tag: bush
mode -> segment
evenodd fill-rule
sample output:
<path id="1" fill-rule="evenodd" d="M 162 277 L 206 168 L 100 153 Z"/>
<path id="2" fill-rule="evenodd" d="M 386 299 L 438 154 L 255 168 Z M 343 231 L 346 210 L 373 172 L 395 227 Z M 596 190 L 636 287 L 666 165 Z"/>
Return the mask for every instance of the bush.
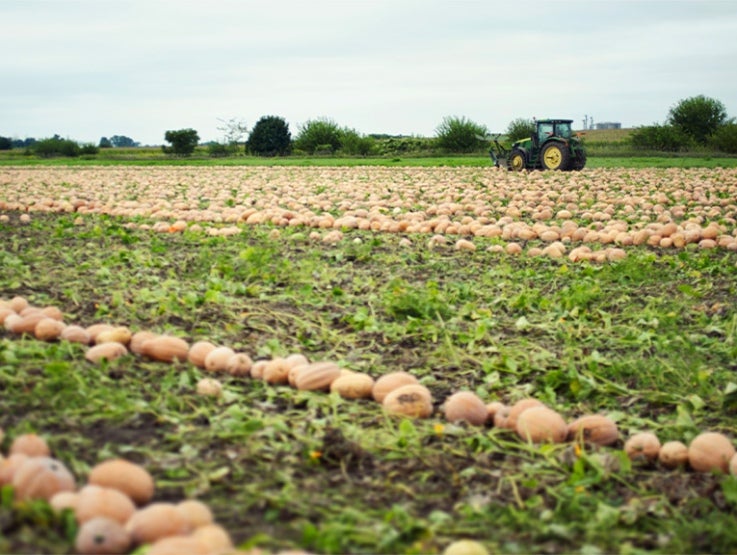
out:
<path id="1" fill-rule="evenodd" d="M 80 147 L 79 152 L 80 155 L 97 155 L 99 152 L 99 147 L 95 145 L 90 143 L 91 144 L 85 144 Z"/>
<path id="2" fill-rule="evenodd" d="M 675 106 L 670 109 L 668 123 L 678 128 L 685 134 L 700 144 L 706 144 L 711 136 L 723 125 L 727 122 L 727 113 L 724 104 L 718 100 L 701 95 L 682 100 Z"/>
<path id="3" fill-rule="evenodd" d="M 460 117 L 450 116 L 443 119 L 443 120 L 436 130 L 436 140 L 439 147 L 449 152 L 462 153 L 466 153 L 476 151 L 485 147 L 487 142 L 485 138 L 488 133 L 487 127 L 475 123 L 464 117 Z"/>
<path id="4" fill-rule="evenodd" d="M 509 123 L 506 133 L 509 142 L 512 143 L 519 140 L 532 137 L 531 136 L 535 133 L 536 127 L 535 121 L 531 119 L 517 118 Z"/>
<path id="5" fill-rule="evenodd" d="M 256 124 L 250 134 L 246 146 L 246 151 L 258 156 L 272 156 L 289 154 L 291 147 L 291 134 L 287 123 L 283 118 L 276 116 L 263 116 Z"/>
<path id="6" fill-rule="evenodd" d="M 732 154 L 737 154 L 737 123 L 731 122 L 720 127 L 713 135 L 711 141 L 711 145 L 716 149 L 722 152 Z"/>
<path id="7" fill-rule="evenodd" d="M 353 129 L 344 128 L 341 133 L 341 152 L 347 155 L 362 156 L 367 156 L 373 153 L 375 149 L 375 140 L 368 136 L 363 136 Z"/>
<path id="8" fill-rule="evenodd" d="M 233 148 L 229 145 L 213 141 L 207 145 L 208 155 L 213 158 L 227 157 L 234 152 Z"/>
<path id="9" fill-rule="evenodd" d="M 165 132 L 165 140 L 171 144 L 171 148 L 162 144 L 162 149 L 165 153 L 180 156 L 188 156 L 192 154 L 200 139 L 196 130 L 189 128 L 177 130 L 169 130 Z"/>
<path id="10" fill-rule="evenodd" d="M 11 139 L 6 137 L 0 137 L 0 150 L 10 150 L 13 148 L 13 144 Z"/>
<path id="11" fill-rule="evenodd" d="M 341 130 L 335 122 L 329 119 L 323 118 L 324 119 L 309 120 L 304 124 L 299 127 L 299 131 L 294 141 L 294 147 L 305 152 L 312 154 L 322 151 L 328 150 L 332 152 L 339 150 L 341 146 Z M 329 149 L 324 148 L 328 145 Z"/>
<path id="12" fill-rule="evenodd" d="M 58 156 L 75 157 L 80 156 L 80 146 L 75 142 L 69 139 L 63 139 L 56 134 L 54 137 L 37 141 L 30 147 L 33 153 L 42 158 L 49 158 Z"/>
<path id="13" fill-rule="evenodd" d="M 653 124 L 655 125 L 641 127 L 634 130 L 631 134 L 629 139 L 633 147 L 644 150 L 653 150 L 669 152 L 677 152 L 685 149 L 692 144 L 690 137 L 685 134 L 680 128 L 670 125 L 665 125 Z"/>

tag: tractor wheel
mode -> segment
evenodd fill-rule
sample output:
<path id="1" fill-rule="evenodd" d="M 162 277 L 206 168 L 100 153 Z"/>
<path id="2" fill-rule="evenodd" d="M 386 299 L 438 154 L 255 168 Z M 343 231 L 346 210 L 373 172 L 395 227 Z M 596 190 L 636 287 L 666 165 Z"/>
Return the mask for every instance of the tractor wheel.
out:
<path id="1" fill-rule="evenodd" d="M 580 150 L 577 151 L 572 164 L 572 169 L 576 171 L 580 171 L 584 168 L 586 164 L 587 158 L 585 151 Z"/>
<path id="2" fill-rule="evenodd" d="M 557 142 L 550 142 L 543 148 L 541 158 L 543 168 L 549 170 L 558 170 L 565 171 L 569 169 L 570 165 L 570 152 L 566 146 Z"/>
<path id="3" fill-rule="evenodd" d="M 513 150 L 510 155 L 508 165 L 509 170 L 518 172 L 526 169 L 526 160 L 524 152 L 520 150 Z"/>

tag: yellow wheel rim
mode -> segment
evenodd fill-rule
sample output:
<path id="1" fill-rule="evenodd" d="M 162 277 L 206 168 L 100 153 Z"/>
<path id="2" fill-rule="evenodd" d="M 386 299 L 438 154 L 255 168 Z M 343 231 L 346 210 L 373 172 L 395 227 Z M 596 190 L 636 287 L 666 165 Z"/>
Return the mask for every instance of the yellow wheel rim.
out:
<path id="1" fill-rule="evenodd" d="M 547 149 L 544 155 L 544 159 L 545 165 L 548 169 L 554 169 L 558 168 L 561 164 L 562 160 L 562 154 L 560 150 L 557 146 L 552 146 Z"/>
<path id="2" fill-rule="evenodd" d="M 524 159 L 522 155 L 517 154 L 512 156 L 511 161 L 511 166 L 513 170 L 517 171 L 521 171 L 524 167 Z"/>

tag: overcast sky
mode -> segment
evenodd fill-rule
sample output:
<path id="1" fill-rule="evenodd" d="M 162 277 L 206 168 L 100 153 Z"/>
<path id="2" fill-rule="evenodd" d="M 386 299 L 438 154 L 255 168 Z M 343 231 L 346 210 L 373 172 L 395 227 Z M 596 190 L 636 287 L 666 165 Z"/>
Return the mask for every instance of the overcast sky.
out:
<path id="1" fill-rule="evenodd" d="M 203 141 L 223 138 L 221 120 L 242 119 L 250 129 L 262 115 L 279 115 L 289 123 L 293 137 L 307 120 L 326 117 L 360 132 L 432 136 L 444 116 L 463 116 L 501 133 L 515 117 L 570 117 L 580 129 L 586 114 L 596 122 L 615 121 L 629 127 L 665 121 L 669 108 L 684 98 L 701 94 L 723 101 L 730 116 L 737 116 L 737 0 L 708 1 L 504 0 L 259 0 L 0 0 L 0 35 L 4 40 L 0 64 L 0 136 L 44 138 L 56 134 L 83 142 L 98 142 L 101 136 L 126 135 L 144 144 L 162 144 L 166 129 L 195 128 Z"/>

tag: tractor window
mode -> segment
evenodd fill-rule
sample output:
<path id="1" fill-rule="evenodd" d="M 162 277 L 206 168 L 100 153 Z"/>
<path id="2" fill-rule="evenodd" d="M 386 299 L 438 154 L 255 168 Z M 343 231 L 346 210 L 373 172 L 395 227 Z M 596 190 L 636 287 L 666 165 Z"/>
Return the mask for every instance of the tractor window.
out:
<path id="1" fill-rule="evenodd" d="M 561 137 L 566 139 L 570 139 L 572 135 L 571 127 L 571 123 L 558 123 L 556 126 L 556 134 Z"/>
<path id="2" fill-rule="evenodd" d="M 552 136 L 554 132 L 554 125 L 551 123 L 538 123 L 538 135 L 540 143 L 542 143 Z"/>

